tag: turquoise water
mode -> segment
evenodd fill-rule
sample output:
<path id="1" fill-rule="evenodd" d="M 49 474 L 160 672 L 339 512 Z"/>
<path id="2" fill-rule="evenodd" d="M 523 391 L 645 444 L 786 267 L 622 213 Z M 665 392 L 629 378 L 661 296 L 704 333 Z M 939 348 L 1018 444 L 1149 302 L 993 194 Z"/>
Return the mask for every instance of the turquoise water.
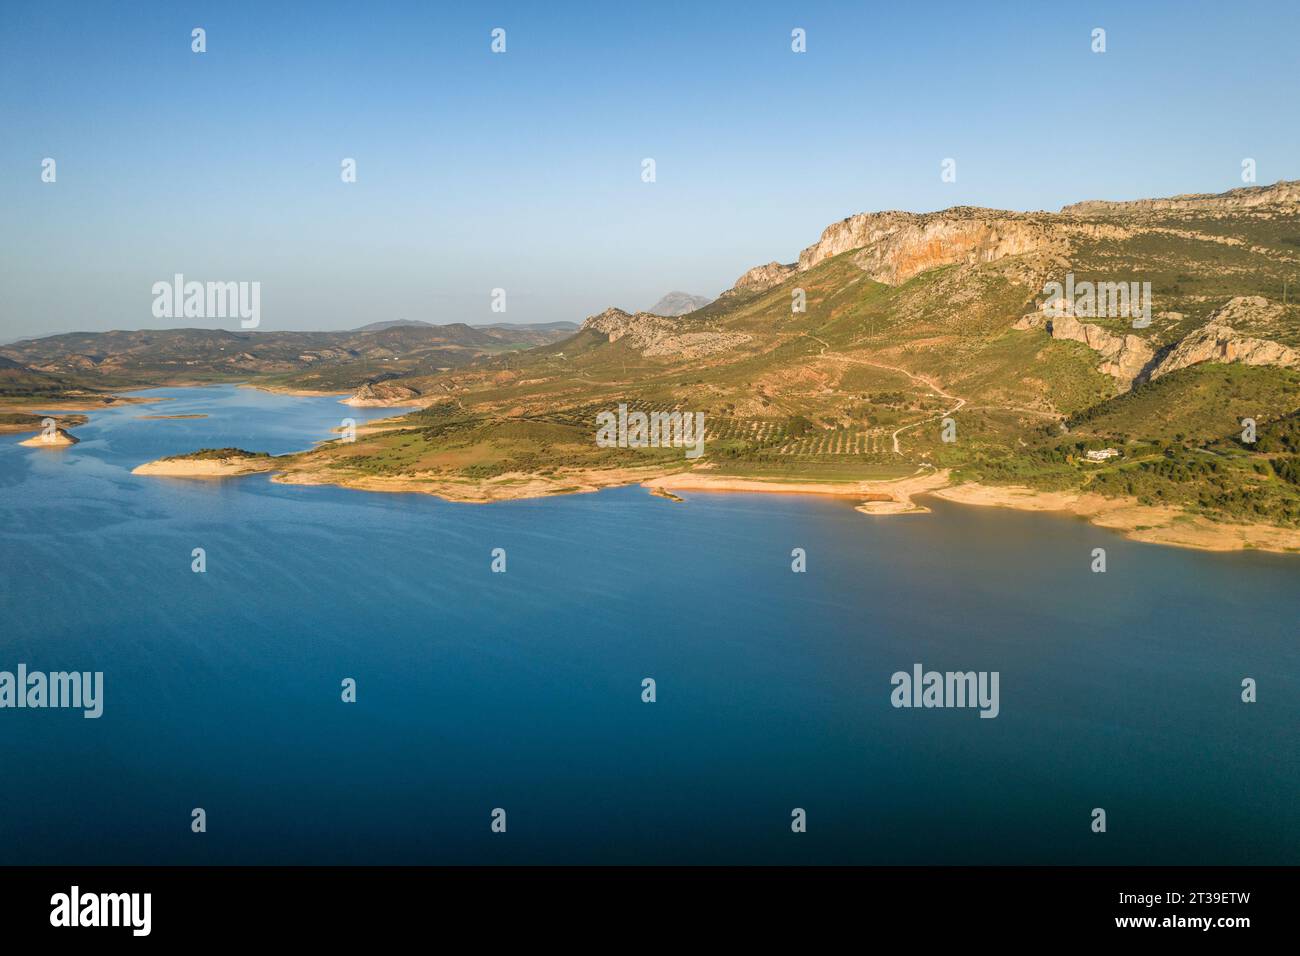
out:
<path id="1" fill-rule="evenodd" d="M 0 670 L 103 670 L 104 716 L 94 721 L 68 710 L 0 710 L 0 863 L 435 863 L 442 862 L 867 863 L 1300 863 L 1300 643 L 1300 556 L 1207 554 L 1138 544 L 1072 519 L 933 503 L 933 514 L 870 519 L 844 501 L 778 495 L 692 494 L 680 505 L 632 489 L 484 506 L 271 482 L 266 476 L 211 482 L 132 477 L 135 464 L 199 447 L 232 445 L 281 453 L 327 437 L 340 420 L 389 414 L 229 387 L 152 391 L 172 401 L 94 413 L 70 450 L 27 449 L 0 438 Z M 928 669 L 999 671 L 1000 716 L 981 720 L 973 709 L 893 709 L 889 675 L 918 661 Z M 1093 547 L 1108 549 L 1108 573 L 1089 572 Z M 195 413 L 207 419 L 143 422 L 137 415 Z M 808 573 L 790 573 L 791 548 L 807 549 Z M 1257 679 L 1259 703 L 1240 702 L 1240 681 Z M 1091 833 L 1091 808 L 1106 808 L 1108 833 Z M 193 807 L 207 810 L 208 833 L 189 831 Z M 807 833 L 790 832 L 793 807 L 808 811 Z M 192 548 L 207 550 L 207 573 L 190 572 Z M 357 679 L 357 703 L 340 701 L 342 678 Z M 490 812 L 507 810 L 507 833 L 490 833 Z M 490 572 L 495 547 L 507 549 L 508 572 Z M 641 702 L 642 678 L 657 680 L 657 702 Z"/>

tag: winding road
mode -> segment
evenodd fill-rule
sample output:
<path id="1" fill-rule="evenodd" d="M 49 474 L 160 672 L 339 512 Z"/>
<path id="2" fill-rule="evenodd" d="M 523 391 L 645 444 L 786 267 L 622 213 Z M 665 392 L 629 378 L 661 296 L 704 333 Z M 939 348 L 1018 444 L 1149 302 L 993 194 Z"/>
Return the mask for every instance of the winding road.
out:
<path id="1" fill-rule="evenodd" d="M 809 333 L 802 333 L 822 345 L 821 355 L 835 361 L 869 366 L 899 373 L 924 386 L 940 397 L 957 403 L 950 408 L 932 417 L 907 424 L 895 430 L 891 436 L 894 454 L 902 455 L 899 439 L 899 435 L 905 431 L 933 421 L 940 420 L 956 412 L 967 404 L 967 400 L 949 393 L 931 379 L 900 367 L 839 354 L 826 356 L 826 351 L 831 347 L 825 341 Z"/>

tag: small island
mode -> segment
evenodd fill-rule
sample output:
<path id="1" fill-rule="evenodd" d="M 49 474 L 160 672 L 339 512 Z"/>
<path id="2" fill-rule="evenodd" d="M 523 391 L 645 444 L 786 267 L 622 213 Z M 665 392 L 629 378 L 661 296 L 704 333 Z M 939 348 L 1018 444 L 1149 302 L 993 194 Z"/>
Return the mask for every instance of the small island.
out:
<path id="1" fill-rule="evenodd" d="M 43 431 L 32 437 L 19 442 L 22 446 L 49 448 L 57 448 L 70 446 L 80 441 L 64 429 L 56 427 L 51 431 Z"/>
<path id="2" fill-rule="evenodd" d="M 278 466 L 277 459 L 266 452 L 255 452 L 228 447 L 216 449 L 202 449 L 192 453 L 167 457 L 142 464 L 132 470 L 132 474 L 169 477 L 208 478 L 232 477 L 270 471 Z"/>

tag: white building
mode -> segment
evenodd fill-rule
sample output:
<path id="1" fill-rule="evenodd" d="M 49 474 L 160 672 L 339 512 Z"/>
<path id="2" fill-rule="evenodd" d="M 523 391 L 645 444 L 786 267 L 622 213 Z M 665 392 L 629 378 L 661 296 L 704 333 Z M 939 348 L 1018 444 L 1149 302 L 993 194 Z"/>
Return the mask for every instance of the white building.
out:
<path id="1" fill-rule="evenodd" d="M 1110 447 L 1100 450 L 1088 450 L 1085 454 L 1086 459 L 1092 462 L 1101 462 L 1109 459 L 1118 456 L 1119 452 L 1116 448 Z"/>

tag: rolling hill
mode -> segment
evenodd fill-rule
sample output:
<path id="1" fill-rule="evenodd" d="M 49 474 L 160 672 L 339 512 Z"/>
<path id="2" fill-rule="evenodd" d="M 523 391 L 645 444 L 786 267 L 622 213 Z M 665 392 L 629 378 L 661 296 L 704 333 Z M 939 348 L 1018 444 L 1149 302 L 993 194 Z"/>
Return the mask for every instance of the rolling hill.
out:
<path id="1" fill-rule="evenodd" d="M 481 357 L 562 339 L 567 329 L 477 328 L 461 323 L 442 325 L 407 322 L 383 322 L 348 332 L 294 332 L 181 329 L 73 333 L 19 341 L 0 348 L 0 357 L 47 376 L 59 376 L 84 388 L 111 389 L 155 385 L 247 380 L 294 389 L 334 391 L 355 389 L 373 381 L 398 375 L 429 374 L 471 363 Z"/>

